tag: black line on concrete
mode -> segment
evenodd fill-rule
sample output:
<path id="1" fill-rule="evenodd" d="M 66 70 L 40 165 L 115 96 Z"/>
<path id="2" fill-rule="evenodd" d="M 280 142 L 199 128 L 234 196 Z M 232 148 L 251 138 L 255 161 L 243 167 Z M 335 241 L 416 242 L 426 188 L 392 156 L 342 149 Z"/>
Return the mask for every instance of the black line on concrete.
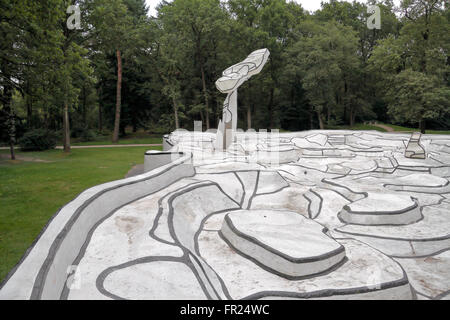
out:
<path id="1" fill-rule="evenodd" d="M 173 165 L 153 175 L 140 179 L 124 183 L 108 188 L 101 190 L 87 200 L 80 206 L 75 211 L 73 215 L 69 219 L 62 230 L 55 239 L 50 247 L 49 252 L 36 277 L 30 299 L 40 299 L 42 294 L 43 286 L 53 260 L 63 240 L 85 208 L 102 195 L 110 191 L 126 186 L 142 182 L 159 176 L 183 164 L 184 163 Z M 148 196 L 165 188 L 163 187 L 152 192 L 146 195 Z M 175 182 L 186 177 L 182 177 L 173 182 Z"/>
<path id="2" fill-rule="evenodd" d="M 445 297 L 449 295 L 450 295 L 450 290 L 446 291 L 440 294 L 433 298 L 433 300 L 441 300 Z"/>
<path id="3" fill-rule="evenodd" d="M 260 170 L 257 171 L 256 181 L 253 193 L 249 199 L 247 207 L 247 209 L 248 211 L 251 207 L 252 201 L 256 194 L 258 188 L 260 175 Z"/>
<path id="4" fill-rule="evenodd" d="M 112 293 L 105 289 L 104 284 L 107 277 L 112 273 L 116 271 L 140 264 L 155 262 L 178 262 L 187 265 L 191 270 L 196 267 L 192 266 L 188 264 L 192 264 L 189 260 L 186 253 L 182 257 L 162 256 L 152 256 L 140 258 L 135 260 L 126 262 L 122 264 L 116 266 L 110 267 L 106 269 L 100 273 L 96 280 L 96 286 L 100 293 L 106 296 L 115 300 L 127 300 L 124 298 L 116 295 Z M 203 287 L 202 281 L 197 277 L 199 284 L 202 288 L 206 296 L 209 297 L 206 288 Z"/>

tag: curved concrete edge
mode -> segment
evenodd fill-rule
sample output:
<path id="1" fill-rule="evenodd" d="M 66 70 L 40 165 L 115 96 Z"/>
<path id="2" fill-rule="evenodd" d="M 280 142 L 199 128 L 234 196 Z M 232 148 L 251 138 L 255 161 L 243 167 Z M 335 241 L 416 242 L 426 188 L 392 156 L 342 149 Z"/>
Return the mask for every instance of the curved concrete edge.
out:
<path id="1" fill-rule="evenodd" d="M 450 249 L 450 236 L 446 237 L 430 239 L 418 239 L 396 238 L 390 238 L 379 236 L 362 234 L 344 231 L 335 228 L 334 231 L 367 244 L 381 251 L 388 256 L 398 258 L 415 258 L 426 257 L 440 251 Z"/>
<path id="2" fill-rule="evenodd" d="M 158 191 L 183 178 L 195 175 L 195 171 L 191 162 L 192 154 L 186 154 L 173 162 L 141 175 L 96 186 L 86 190 L 62 208 L 54 215 L 38 237 L 19 262 L 7 276 L 0 289 L 0 299 L 59 299 L 65 285 L 68 274 L 68 269 L 79 255 L 88 234 L 98 221 L 119 208 L 129 203 Z"/>
<path id="3" fill-rule="evenodd" d="M 307 200 L 309 204 L 308 207 L 308 214 L 311 219 L 316 219 L 319 215 L 321 211 L 322 207 L 323 201 L 322 197 L 318 194 L 310 189 L 310 190 L 303 195 Z"/>
<path id="4" fill-rule="evenodd" d="M 171 143 L 169 135 L 164 135 L 163 138 L 163 151 L 168 151 L 174 147 L 175 146 Z"/>
<path id="5" fill-rule="evenodd" d="M 416 204 L 404 210 L 396 212 L 355 212 L 351 211 L 349 207 L 345 206 L 338 214 L 338 218 L 345 223 L 359 225 L 406 225 L 418 222 L 423 218 L 420 208 L 417 203 Z"/>
<path id="6" fill-rule="evenodd" d="M 144 158 L 144 173 L 149 172 L 155 169 L 171 163 L 183 157 L 185 153 L 181 152 L 171 152 L 152 150 L 150 150 L 145 153 Z"/>
<path id="7" fill-rule="evenodd" d="M 393 283 L 392 286 L 388 286 L 381 288 L 363 288 L 354 292 L 342 290 L 343 291 L 333 290 L 325 290 L 316 292 L 308 293 L 273 292 L 261 292 L 245 299 L 272 300 L 348 300 L 412 300 L 414 297 L 413 291 L 409 283 L 404 284 L 398 283 Z"/>
<path id="8" fill-rule="evenodd" d="M 441 187 L 430 187 L 410 186 L 394 185 L 390 184 L 387 184 L 383 186 L 389 190 L 395 191 L 406 192 L 412 192 L 428 194 L 446 194 L 450 193 L 450 185 L 448 185 Z"/>
<path id="9" fill-rule="evenodd" d="M 346 259 L 345 248 L 342 246 L 326 255 L 315 257 L 300 259 L 296 259 L 289 257 L 274 249 L 269 247 L 250 237 L 243 234 L 234 227 L 230 219 L 226 216 L 223 222 L 221 230 L 219 233 L 222 239 L 234 250 L 243 256 L 248 258 L 263 268 L 273 273 L 291 280 L 298 280 L 319 275 L 331 270 L 340 265 Z"/>

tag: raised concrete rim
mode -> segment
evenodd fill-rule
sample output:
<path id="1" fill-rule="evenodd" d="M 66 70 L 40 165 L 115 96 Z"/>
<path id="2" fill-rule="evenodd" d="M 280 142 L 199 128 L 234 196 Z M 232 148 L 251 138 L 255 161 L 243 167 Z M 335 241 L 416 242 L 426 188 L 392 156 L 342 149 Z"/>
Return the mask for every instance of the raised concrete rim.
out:
<path id="1" fill-rule="evenodd" d="M 255 244 L 276 255 L 284 259 L 294 263 L 302 263 L 315 262 L 323 260 L 337 255 L 345 251 L 345 247 L 343 245 L 331 238 L 329 238 L 333 240 L 337 243 L 339 243 L 339 247 L 327 253 L 320 255 L 311 257 L 303 258 L 294 258 L 271 247 L 263 243 L 257 239 L 242 232 L 236 228 L 227 214 L 224 219 L 224 223 L 226 223 L 230 230 L 239 236 Z M 322 231 L 324 234 L 328 231 L 327 228 L 323 228 Z"/>
<path id="2" fill-rule="evenodd" d="M 354 211 L 350 209 L 349 205 L 346 205 L 342 208 L 345 210 L 350 214 L 367 215 L 398 215 L 406 213 L 412 210 L 417 208 L 419 206 L 418 203 L 417 199 L 410 197 L 413 201 L 415 203 L 406 208 L 398 210 L 390 211 L 366 211 L 368 212 L 360 211 Z M 366 198 L 359 200 L 355 201 L 355 202 L 363 200 L 365 200 L 368 198 Z"/>

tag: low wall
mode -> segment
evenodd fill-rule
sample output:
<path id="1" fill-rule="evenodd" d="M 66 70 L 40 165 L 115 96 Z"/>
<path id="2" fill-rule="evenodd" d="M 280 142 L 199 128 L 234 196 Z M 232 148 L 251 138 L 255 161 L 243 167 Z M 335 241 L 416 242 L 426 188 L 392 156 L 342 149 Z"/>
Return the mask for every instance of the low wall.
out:
<path id="1" fill-rule="evenodd" d="M 172 162 L 183 157 L 185 155 L 181 152 L 164 152 L 154 150 L 150 150 L 145 153 L 144 166 L 144 172 L 148 172 Z"/>
<path id="2" fill-rule="evenodd" d="M 163 138 L 163 151 L 168 151 L 173 148 L 174 145 L 169 141 L 169 135 L 164 135 Z"/>
<path id="3" fill-rule="evenodd" d="M 55 214 L 15 268 L 10 272 L 0 288 L 0 299 L 59 299 L 68 293 L 65 285 L 69 268 L 77 264 L 84 254 L 85 249 L 93 232 L 97 226 L 121 207 L 158 191 L 185 177 L 193 176 L 195 172 L 191 162 L 192 155 L 181 155 L 177 160 L 141 175 L 96 186 L 85 191 Z"/>

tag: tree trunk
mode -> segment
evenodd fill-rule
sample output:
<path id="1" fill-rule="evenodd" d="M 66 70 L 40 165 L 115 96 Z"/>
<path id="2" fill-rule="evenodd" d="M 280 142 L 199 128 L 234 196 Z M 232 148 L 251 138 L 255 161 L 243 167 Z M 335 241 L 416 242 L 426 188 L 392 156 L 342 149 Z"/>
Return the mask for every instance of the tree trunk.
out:
<path id="1" fill-rule="evenodd" d="M 103 125 L 102 112 L 101 104 L 99 102 L 98 109 L 99 112 L 98 117 L 98 122 L 99 132 L 102 132 L 103 128 L 102 129 Z"/>
<path id="2" fill-rule="evenodd" d="M 347 117 L 347 107 L 348 106 L 344 105 L 343 116 L 343 120 L 346 121 Z"/>
<path id="3" fill-rule="evenodd" d="M 324 124 L 320 110 L 316 109 L 318 110 L 316 110 L 319 122 L 319 126 L 322 131 L 324 128 Z"/>
<path id="4" fill-rule="evenodd" d="M 15 120 L 14 113 L 11 107 L 11 101 L 12 97 L 7 97 L 8 101 L 7 103 L 8 105 L 7 112 L 8 122 L 8 126 L 9 142 L 10 150 L 11 160 L 16 160 L 14 147 L 15 141 L 15 129 L 16 131 L 15 124 Z"/>
<path id="5" fill-rule="evenodd" d="M 14 144 L 14 140 L 10 139 L 10 152 L 11 160 L 15 160 L 16 159 L 15 155 Z"/>
<path id="6" fill-rule="evenodd" d="M 63 124 L 63 136 L 64 142 L 63 140 L 64 152 L 66 153 L 70 153 L 71 149 L 70 142 L 70 132 L 69 115 L 69 111 L 68 104 L 66 101 L 64 105 Z"/>
<path id="7" fill-rule="evenodd" d="M 116 98 L 116 103 L 115 120 L 114 127 L 112 143 L 117 143 L 119 139 L 120 122 L 121 112 L 121 97 L 122 75 L 122 59 L 120 50 L 116 50 L 117 60 L 117 77 Z"/>
<path id="8" fill-rule="evenodd" d="M 98 90 L 98 122 L 99 132 L 102 132 L 103 128 L 103 118 L 102 114 L 101 99 L 101 86 Z"/>
<path id="9" fill-rule="evenodd" d="M 7 128 L 9 139 L 10 152 L 11 160 L 16 160 L 14 147 L 15 139 L 15 120 L 14 113 L 11 106 L 12 98 L 12 90 L 11 86 L 8 84 L 4 86 L 4 90 L 3 94 L 5 99 L 4 110 L 6 114 L 7 118 Z"/>
<path id="10" fill-rule="evenodd" d="M 356 124 L 354 123 L 355 121 L 355 112 L 353 108 L 351 106 L 350 111 L 350 120 L 349 118 L 350 123 L 350 127 L 352 127 Z"/>
<path id="11" fill-rule="evenodd" d="M 251 129 L 252 127 L 252 122 L 251 107 L 252 106 L 248 105 L 247 110 L 247 130 Z"/>
<path id="12" fill-rule="evenodd" d="M 86 91 L 86 87 L 87 86 L 83 85 L 82 92 L 83 92 L 82 107 L 82 114 L 83 122 L 86 126 L 87 122 L 87 100 Z"/>
<path id="13" fill-rule="evenodd" d="M 172 101 L 174 114 L 175 118 L 175 123 L 176 129 L 179 129 L 179 123 L 178 112 L 178 108 L 175 97 L 172 97 Z"/>
<path id="14" fill-rule="evenodd" d="M 198 112 L 200 113 L 200 115 L 202 123 L 202 129 L 203 127 L 205 122 L 205 118 L 202 111 Z"/>
<path id="15" fill-rule="evenodd" d="M 419 122 L 419 129 L 422 134 L 425 134 L 426 132 L 426 120 L 421 119 Z"/>
<path id="16" fill-rule="evenodd" d="M 206 117 L 205 115 L 206 121 L 206 127 L 207 131 L 210 127 L 209 116 L 209 105 L 207 92 L 206 85 L 205 75 L 203 66 L 201 66 L 201 72 L 202 80 L 203 92 L 205 101 L 205 105 L 206 109 L 205 111 Z"/>
<path id="17" fill-rule="evenodd" d="M 32 100 L 31 96 L 27 94 L 26 100 L 27 110 L 27 126 L 30 130 L 33 126 L 33 121 L 32 108 L 33 110 L 32 104 Z"/>
<path id="18" fill-rule="evenodd" d="M 269 122 L 270 124 L 270 128 L 268 129 L 272 129 L 273 127 L 274 122 L 272 121 L 274 120 L 273 113 L 273 104 L 274 94 L 274 90 L 273 86 L 270 90 L 270 96 L 268 108 L 269 112 L 269 116 L 270 120 Z"/>
<path id="19" fill-rule="evenodd" d="M 331 119 L 331 109 L 329 105 L 327 108 L 327 123 L 329 126 Z"/>
<path id="20" fill-rule="evenodd" d="M 7 80 L 3 87 L 4 109 L 7 119 L 7 129 L 9 138 L 9 142 L 10 150 L 11 160 L 16 160 L 14 147 L 15 139 L 15 130 L 16 132 L 15 124 L 15 120 L 14 113 L 11 106 L 13 90 L 12 86 L 10 85 L 11 79 L 9 75 L 7 62 L 1 64 L 2 73 Z"/>
<path id="21" fill-rule="evenodd" d="M 25 99 L 26 103 L 27 113 L 27 128 L 30 129 L 33 127 L 33 121 L 32 116 L 33 118 L 32 111 L 33 108 L 32 103 L 33 103 L 32 98 L 29 81 L 28 79 L 27 84 L 27 90 Z"/>

